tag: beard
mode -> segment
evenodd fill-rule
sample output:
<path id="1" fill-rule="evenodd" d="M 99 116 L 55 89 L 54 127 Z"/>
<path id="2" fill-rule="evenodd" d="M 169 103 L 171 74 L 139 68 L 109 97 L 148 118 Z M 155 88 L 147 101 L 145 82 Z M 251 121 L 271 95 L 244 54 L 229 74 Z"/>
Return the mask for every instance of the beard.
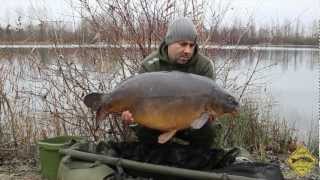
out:
<path id="1" fill-rule="evenodd" d="M 191 60 L 192 56 L 193 55 L 182 55 L 178 57 L 177 57 L 175 62 L 178 64 L 185 64 L 189 62 Z"/>

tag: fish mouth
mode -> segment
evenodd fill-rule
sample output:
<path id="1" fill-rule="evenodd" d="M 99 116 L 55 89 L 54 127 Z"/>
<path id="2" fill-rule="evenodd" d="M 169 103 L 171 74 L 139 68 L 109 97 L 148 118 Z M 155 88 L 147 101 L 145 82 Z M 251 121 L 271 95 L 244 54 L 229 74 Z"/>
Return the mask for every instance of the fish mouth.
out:
<path id="1" fill-rule="evenodd" d="M 226 114 L 228 114 L 232 117 L 235 118 L 239 116 L 240 114 L 240 109 L 241 108 L 237 107 L 235 108 L 230 112 Z"/>
<path id="2" fill-rule="evenodd" d="M 239 116 L 240 114 L 240 112 L 238 111 L 234 111 L 230 113 L 231 117 L 235 118 Z"/>
<path id="3" fill-rule="evenodd" d="M 231 113 L 234 117 L 239 116 L 240 112 L 240 108 L 238 105 Z"/>

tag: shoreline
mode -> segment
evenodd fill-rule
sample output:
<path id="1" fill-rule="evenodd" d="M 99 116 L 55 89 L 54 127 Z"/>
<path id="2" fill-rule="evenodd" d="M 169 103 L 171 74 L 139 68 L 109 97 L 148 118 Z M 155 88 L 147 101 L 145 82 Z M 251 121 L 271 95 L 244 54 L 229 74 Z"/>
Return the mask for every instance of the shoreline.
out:
<path id="1" fill-rule="evenodd" d="M 129 44 L 118 45 L 108 44 L 0 44 L 0 49 L 67 49 L 88 48 L 126 48 L 124 49 L 133 48 L 139 48 L 138 46 Z M 310 45 L 271 45 L 261 44 L 259 45 L 200 45 L 199 48 L 208 49 L 212 49 L 233 50 L 291 50 L 298 51 L 296 50 L 311 51 L 320 51 L 320 49 L 318 46 Z M 156 48 L 159 46 L 157 45 L 152 45 L 151 48 Z"/>

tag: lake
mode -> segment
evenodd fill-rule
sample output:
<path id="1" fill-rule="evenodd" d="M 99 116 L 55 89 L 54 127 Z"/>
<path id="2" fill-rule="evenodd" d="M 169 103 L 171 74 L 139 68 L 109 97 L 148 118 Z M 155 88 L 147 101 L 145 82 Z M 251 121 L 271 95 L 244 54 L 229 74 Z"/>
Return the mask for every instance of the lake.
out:
<path id="1" fill-rule="evenodd" d="M 247 94 L 258 97 L 261 95 L 271 97 L 274 105 L 272 112 L 279 120 L 286 119 L 291 127 L 295 128 L 300 139 L 306 140 L 309 132 L 318 133 L 318 123 L 319 115 L 318 111 L 319 91 L 318 76 L 319 78 L 319 50 L 312 48 L 283 48 L 279 47 L 275 48 L 232 48 L 228 47 L 223 49 L 209 49 L 209 56 L 214 59 L 216 68 L 222 66 L 226 60 L 231 59 L 232 63 L 231 73 L 230 77 L 240 86 L 246 82 L 254 70 L 255 65 L 257 71 L 251 80 L 252 88 L 249 88 Z M 30 57 L 42 59 L 42 63 L 53 68 L 58 57 L 63 55 L 63 59 L 71 59 L 82 69 L 90 70 L 90 72 L 94 72 L 95 75 L 90 75 L 91 78 L 98 78 L 102 79 L 107 76 L 99 76 L 96 71 L 102 72 L 96 69 L 96 62 L 91 62 L 85 61 L 86 57 L 78 57 L 77 48 L 72 47 L 75 49 L 64 51 L 59 51 L 59 53 L 50 53 L 44 48 L 37 53 L 30 49 L 26 49 L 21 52 L 18 50 L 11 51 L 10 56 L 2 55 L 0 65 L 6 69 L 15 68 L 8 74 L 15 76 L 16 82 L 20 82 L 22 85 L 13 86 L 11 81 L 5 81 L 7 85 L 5 89 L 9 91 L 13 88 L 20 88 L 19 91 L 28 92 L 38 91 L 46 93 L 43 83 L 41 83 L 41 76 L 37 74 L 38 80 L 26 79 L 26 77 L 37 72 L 36 68 L 26 64 L 30 58 L 29 51 L 34 54 Z M 112 72 L 110 69 L 115 68 L 118 66 L 108 62 L 107 69 L 101 70 L 105 74 Z M 33 111 L 37 111 L 38 107 L 42 106 L 36 99 L 33 104 Z M 3 53 L 9 49 L 0 49 Z M 57 76 L 61 77 L 61 74 Z"/>
<path id="2" fill-rule="evenodd" d="M 289 121 L 297 129 L 300 136 L 306 138 L 307 134 L 311 130 L 318 135 L 318 131 L 319 127 L 318 123 L 319 117 L 318 107 L 319 97 L 319 86 L 318 82 L 319 72 L 319 52 L 294 51 L 296 52 L 284 53 L 282 54 L 283 60 L 280 59 L 279 65 L 272 69 L 271 73 L 275 76 L 274 77 L 270 85 L 270 90 L 278 103 L 278 107 L 276 111 L 283 117 Z"/>
<path id="3" fill-rule="evenodd" d="M 318 63 L 319 57 L 319 51 L 305 51 L 300 49 L 295 51 L 264 51 L 261 57 L 262 64 L 265 66 L 272 65 L 272 67 L 263 72 L 266 82 L 265 87 L 262 87 L 265 93 L 271 94 L 276 105 L 273 107 L 273 111 L 280 119 L 284 119 L 288 121 L 290 126 L 296 129 L 300 139 L 306 139 L 311 129 L 317 136 L 319 127 L 318 123 L 319 115 L 318 111 L 319 89 L 318 79 L 319 75 Z M 244 63 L 247 66 L 251 63 Z"/>

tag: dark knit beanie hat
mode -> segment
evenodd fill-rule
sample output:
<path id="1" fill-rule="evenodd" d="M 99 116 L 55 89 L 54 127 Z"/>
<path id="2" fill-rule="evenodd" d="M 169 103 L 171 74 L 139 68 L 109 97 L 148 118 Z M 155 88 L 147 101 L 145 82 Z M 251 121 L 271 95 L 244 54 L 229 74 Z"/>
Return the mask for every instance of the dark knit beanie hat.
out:
<path id="1" fill-rule="evenodd" d="M 185 40 L 196 42 L 197 36 L 196 30 L 194 25 L 192 21 L 189 19 L 185 17 L 181 17 L 172 22 L 169 26 L 165 37 L 165 41 L 167 45 L 168 45 L 175 42 Z"/>

